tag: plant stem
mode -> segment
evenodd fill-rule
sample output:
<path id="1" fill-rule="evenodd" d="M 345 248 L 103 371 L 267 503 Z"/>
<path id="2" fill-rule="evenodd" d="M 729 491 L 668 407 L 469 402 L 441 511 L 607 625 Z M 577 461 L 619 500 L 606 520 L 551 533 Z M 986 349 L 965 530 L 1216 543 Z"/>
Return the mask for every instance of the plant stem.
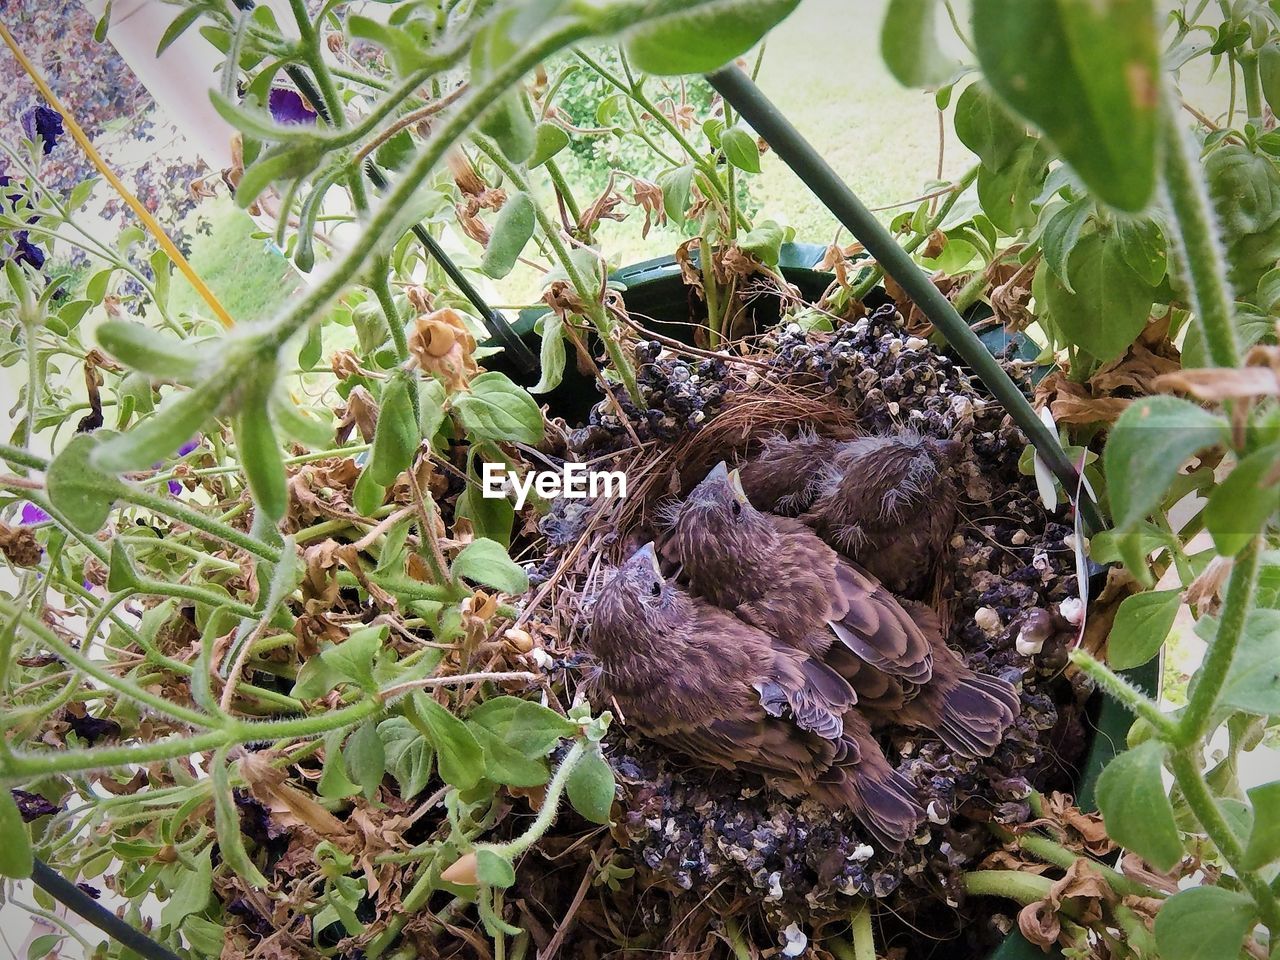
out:
<path id="1" fill-rule="evenodd" d="M 553 823 L 559 808 L 561 796 L 574 769 L 586 753 L 585 743 L 580 738 L 573 745 L 563 759 L 547 786 L 544 799 L 537 816 L 525 833 L 503 844 L 488 845 L 493 852 L 508 859 L 513 859 L 528 849 L 543 836 Z"/>
<path id="2" fill-rule="evenodd" d="M 1256 537 L 1236 557 L 1228 583 L 1216 637 L 1208 649 L 1201 667 L 1197 684 L 1179 724 L 1171 738 L 1176 746 L 1186 748 L 1195 746 L 1208 734 L 1213 722 L 1213 714 L 1235 658 L 1249 612 L 1253 607 L 1262 540 Z"/>
<path id="3" fill-rule="evenodd" d="M 1224 816 L 1200 769 L 1202 758 L 1202 745 L 1198 743 L 1170 752 L 1169 766 L 1188 806 L 1207 836 L 1231 867 L 1239 881 L 1250 893 L 1274 942 L 1280 935 L 1280 906 L 1273 891 L 1258 873 L 1241 869 L 1244 851 L 1240 841 Z"/>
<path id="4" fill-rule="evenodd" d="M 967 873 L 964 877 L 965 892 L 975 896 L 997 896 L 1013 900 L 1024 905 L 1046 899 L 1050 893 L 1053 883 L 1051 879 L 1017 870 L 984 870 Z M 1062 906 L 1062 913 L 1074 918 L 1080 917 L 1080 906 L 1066 899 Z"/>
<path id="5" fill-rule="evenodd" d="M 1208 194 L 1201 174 L 1196 149 L 1178 123 L 1173 103 L 1166 103 L 1163 113 L 1164 137 L 1164 190 L 1176 228 L 1171 231 L 1171 239 L 1180 243 L 1181 266 L 1189 285 L 1189 294 L 1212 366 L 1238 367 L 1241 357 L 1234 321 L 1233 300 L 1229 286 L 1224 252 Z"/>
<path id="6" fill-rule="evenodd" d="M 1177 727 L 1174 721 L 1160 710 L 1157 704 L 1136 687 L 1110 670 L 1107 666 L 1083 649 L 1075 649 L 1070 654 L 1070 661 L 1094 680 L 1125 707 L 1152 725 L 1168 739 L 1176 733 Z"/>
<path id="7" fill-rule="evenodd" d="M 533 200 L 535 215 L 545 238 L 563 267 L 578 298 L 582 301 L 587 317 L 596 329 L 614 367 L 633 402 L 643 410 L 644 404 L 636 380 L 634 368 L 622 349 L 617 333 L 617 328 L 601 301 L 601 290 L 599 286 L 588 282 L 575 262 L 558 226 L 551 218 L 541 204 Z M 477 145 L 514 186 L 532 198 L 530 186 L 523 173 L 510 163 L 494 143 L 486 137 L 476 135 L 474 139 Z"/>
<path id="8" fill-rule="evenodd" d="M 1247 50 L 1238 57 L 1242 70 L 1248 122 L 1261 129 L 1263 121 L 1263 98 L 1261 82 L 1259 57 L 1256 50 Z"/>
<path id="9" fill-rule="evenodd" d="M 940 226 L 960 196 L 976 178 L 980 165 L 975 165 L 952 185 L 945 199 L 931 218 L 925 225 L 922 231 L 914 235 L 902 245 L 902 249 L 908 253 L 912 253 L 925 243 L 934 230 Z M 855 286 L 850 295 L 858 301 L 866 297 L 880 282 L 884 274 L 883 268 L 877 263 L 868 275 Z M 970 303 L 960 303 L 960 296 L 970 296 L 967 286 L 953 302 L 957 311 L 962 312 Z"/>
<path id="10" fill-rule="evenodd" d="M 1039 859 L 1065 869 L 1070 868 L 1077 860 L 1085 859 L 1091 869 L 1103 877 L 1120 896 L 1134 896 L 1150 898 L 1161 898 L 1164 894 L 1128 877 L 1116 870 L 1089 857 L 1085 857 L 1039 834 L 1029 833 L 1012 836 L 1013 843 Z"/>
<path id="11" fill-rule="evenodd" d="M 851 917 L 853 951 L 855 960 L 876 960 L 876 951 L 871 909 L 869 901 L 863 900 L 855 909 Z"/>

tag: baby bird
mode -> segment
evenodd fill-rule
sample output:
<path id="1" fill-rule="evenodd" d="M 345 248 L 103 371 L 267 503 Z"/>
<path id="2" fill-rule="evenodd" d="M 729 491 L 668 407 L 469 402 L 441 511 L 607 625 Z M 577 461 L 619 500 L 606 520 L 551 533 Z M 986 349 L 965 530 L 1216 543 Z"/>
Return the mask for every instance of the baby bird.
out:
<path id="1" fill-rule="evenodd" d="M 652 543 L 647 544 L 625 561 L 598 594 L 592 612 L 590 644 L 601 665 L 600 688 L 617 703 L 628 723 L 647 736 L 684 753 L 700 764 L 753 772 L 787 795 L 810 795 L 833 808 L 849 808 L 883 846 L 897 848 L 914 835 L 923 815 L 907 781 L 888 764 L 865 720 L 852 706 L 857 699 L 846 681 L 820 661 L 691 596 L 662 577 Z"/>
<path id="2" fill-rule="evenodd" d="M 810 429 L 802 429 L 794 439 L 779 433 L 767 438 L 758 454 L 739 468 L 740 480 L 749 499 L 759 510 L 787 516 L 799 515 L 809 508 L 821 490 L 824 468 L 833 462 L 841 444 L 832 438 L 822 436 Z"/>
<path id="3" fill-rule="evenodd" d="M 1019 711 L 1019 699 L 1013 687 L 1003 680 L 974 673 L 945 643 L 936 616 L 922 603 L 901 604 L 877 579 L 843 558 L 797 520 L 762 513 L 751 504 L 736 476 L 719 464 L 676 510 L 664 554 L 679 563 L 695 593 L 735 613 L 740 619 L 817 658 L 839 672 L 859 695 L 859 707 L 877 722 L 924 727 L 937 733 L 951 749 L 969 755 L 991 756 Z"/>
<path id="4" fill-rule="evenodd" d="M 862 565 L 895 593 L 919 598 L 929 582 L 955 525 L 956 491 L 947 473 L 959 455 L 960 445 L 954 441 L 940 441 L 907 431 L 895 435 L 864 437 L 840 444 L 812 487 L 814 493 L 802 519 L 828 543 Z"/>

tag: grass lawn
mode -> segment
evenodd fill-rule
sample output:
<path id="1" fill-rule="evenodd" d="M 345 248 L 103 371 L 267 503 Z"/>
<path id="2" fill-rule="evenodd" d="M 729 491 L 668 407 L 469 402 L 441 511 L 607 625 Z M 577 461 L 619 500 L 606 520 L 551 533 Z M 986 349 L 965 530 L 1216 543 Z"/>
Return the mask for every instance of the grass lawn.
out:
<path id="1" fill-rule="evenodd" d="M 227 197 L 207 200 L 188 217 L 187 229 L 193 232 L 197 219 L 204 218 L 211 222 L 209 234 L 194 234 L 189 260 L 196 273 L 204 280 L 237 322 L 246 322 L 266 318 L 276 311 L 302 282 L 285 258 L 272 246 L 251 236 L 258 228 L 251 218 Z M 210 311 L 185 278 L 175 272 L 170 303 L 175 312 L 209 315 Z"/>

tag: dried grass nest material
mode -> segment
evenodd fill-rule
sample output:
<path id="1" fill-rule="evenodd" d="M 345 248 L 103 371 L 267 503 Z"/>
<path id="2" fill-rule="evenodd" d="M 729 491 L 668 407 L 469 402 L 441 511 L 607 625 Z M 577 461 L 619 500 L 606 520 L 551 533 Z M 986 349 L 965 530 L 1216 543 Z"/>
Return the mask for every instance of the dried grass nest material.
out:
<path id="1" fill-rule="evenodd" d="M 535 589 L 529 617 L 568 671 L 568 690 L 590 690 L 589 601 L 611 564 L 654 535 L 660 505 L 686 492 L 716 461 L 747 458 L 768 435 L 808 429 L 835 436 L 909 428 L 929 436 L 959 440 L 963 449 L 954 476 L 960 495 L 959 516 L 935 599 L 949 622 L 948 642 L 976 669 L 1018 684 L 1023 713 L 993 758 L 956 757 L 927 732 L 893 728 L 882 736 L 887 755 L 913 783 L 930 816 L 916 842 L 897 854 L 876 849 L 852 818 L 765 791 L 757 781 L 689 767 L 683 759 L 628 735 L 624 721 L 615 726 L 606 746 L 623 790 L 615 858 L 636 867 L 648 904 L 629 919 L 652 949 L 675 949 L 652 941 L 659 915 L 701 929 L 708 913 L 751 919 L 759 943 L 794 922 L 812 932 L 828 922 L 846 923 L 858 896 L 881 902 L 882 947 L 934 945 L 950 958 L 962 943 L 978 952 L 1007 932 L 1012 921 L 997 902 L 964 901 L 959 878 L 999 847 L 986 824 L 1018 825 L 1030 820 L 1029 789 L 1069 791 L 1090 738 L 1085 702 L 1092 691 L 1084 678 L 1064 672 L 1069 634 L 1056 634 L 1031 658 L 1014 649 L 1019 625 L 1031 610 L 1055 612 L 1060 601 L 1077 595 L 1071 527 L 1040 504 L 1033 480 L 1017 470 L 1026 440 L 996 403 L 956 364 L 925 341 L 905 334 L 897 311 L 889 305 L 828 335 L 786 325 L 760 339 L 751 365 L 709 362 L 639 344 L 639 373 L 651 413 L 603 400 L 583 427 L 566 431 L 570 455 L 628 472 L 626 500 L 560 501 L 540 525 L 546 540 L 545 560 L 530 566 Z M 670 386 L 689 384 L 714 398 L 714 404 L 668 406 L 689 393 Z M 648 429 L 635 441 L 636 425 L 660 426 L 665 418 L 686 424 L 672 439 Z"/>

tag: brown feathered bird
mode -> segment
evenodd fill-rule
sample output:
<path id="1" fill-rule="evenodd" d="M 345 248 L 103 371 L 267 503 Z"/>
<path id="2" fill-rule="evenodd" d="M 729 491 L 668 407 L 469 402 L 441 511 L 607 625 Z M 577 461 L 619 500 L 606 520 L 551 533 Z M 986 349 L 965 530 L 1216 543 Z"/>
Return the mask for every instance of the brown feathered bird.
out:
<path id="1" fill-rule="evenodd" d="M 780 435 L 766 440 L 761 451 L 739 469 L 745 494 L 758 509 L 786 516 L 798 516 L 830 545 L 868 570 L 897 594 L 921 597 L 955 524 L 956 492 L 947 474 L 961 448 L 953 441 L 939 441 L 905 430 L 894 435 L 861 437 L 844 441 L 803 433 L 792 439 Z"/>
<path id="2" fill-rule="evenodd" d="M 895 848 L 914 835 L 923 815 L 909 784 L 889 765 L 860 713 L 851 708 L 856 698 L 848 683 L 820 661 L 691 596 L 661 575 L 652 544 L 647 544 L 619 567 L 595 598 L 590 631 L 590 646 L 601 664 L 600 691 L 615 701 L 630 726 L 700 763 L 756 773 L 787 795 L 809 794 L 832 808 L 848 807 L 882 845 Z"/>
<path id="3" fill-rule="evenodd" d="M 991 755 L 1019 710 L 1018 694 L 1006 681 L 973 672 L 946 644 L 936 617 L 923 603 L 901 603 L 874 577 L 840 556 L 798 520 L 761 513 L 752 506 L 736 476 L 720 463 L 672 514 L 673 522 L 663 554 L 679 564 L 695 593 L 832 667 L 852 685 L 863 709 L 875 722 L 924 727 L 937 733 L 951 749 L 970 755 Z"/>
<path id="4" fill-rule="evenodd" d="M 938 441 L 906 430 L 895 435 L 862 437 L 839 445 L 830 463 L 820 472 L 811 501 L 803 518 L 825 541 L 859 563 L 896 593 L 919 597 L 928 583 L 954 529 L 957 493 L 948 473 L 961 451 L 957 441 Z"/>

